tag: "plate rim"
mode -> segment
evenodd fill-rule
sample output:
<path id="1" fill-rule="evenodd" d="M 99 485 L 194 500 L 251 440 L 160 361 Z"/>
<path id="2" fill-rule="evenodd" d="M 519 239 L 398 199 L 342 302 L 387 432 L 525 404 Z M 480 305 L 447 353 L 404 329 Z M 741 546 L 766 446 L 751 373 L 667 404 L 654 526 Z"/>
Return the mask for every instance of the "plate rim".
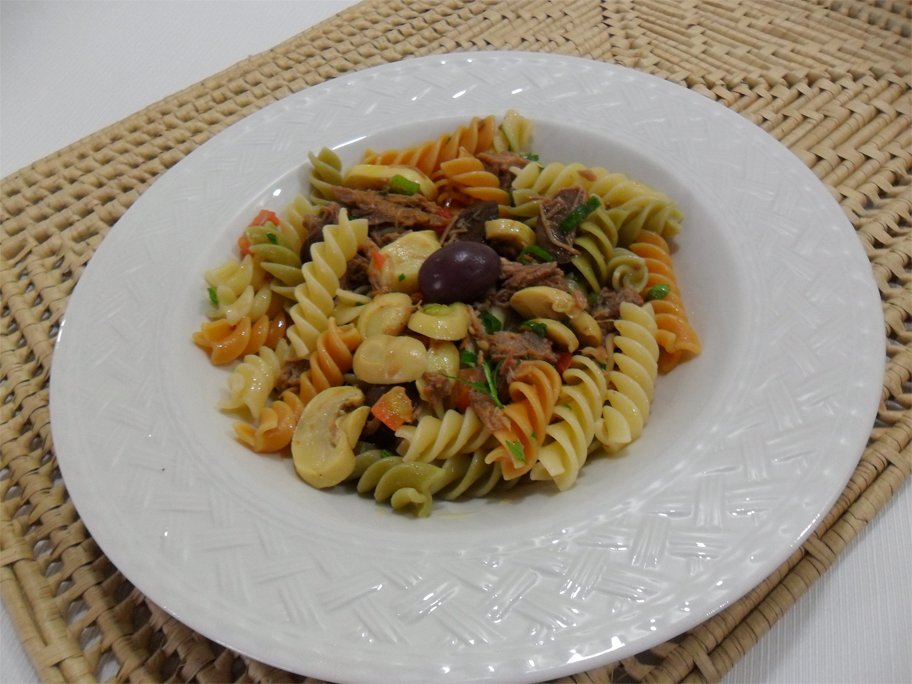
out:
<path id="1" fill-rule="evenodd" d="M 352 83 L 365 78 L 382 78 L 385 73 L 400 73 L 403 69 L 424 67 L 424 65 L 442 61 L 457 64 L 461 64 L 463 69 L 473 60 L 484 61 L 492 59 L 492 53 L 458 53 L 445 55 L 435 55 L 427 57 L 415 58 L 368 69 L 350 74 L 341 75 L 335 79 L 302 91 L 254 113 L 221 132 L 205 143 L 168 171 L 159 181 L 169 177 L 174 178 L 180 174 L 173 173 L 179 169 L 191 168 L 197 158 L 202 159 L 202 155 L 195 158 L 193 155 L 202 150 L 212 151 L 217 147 L 232 144 L 232 140 L 243 135 L 243 131 L 254 130 L 264 125 L 272 114 L 269 110 L 280 105 L 289 108 L 293 108 L 292 98 L 309 93 L 312 97 L 314 90 L 322 88 L 321 93 L 343 88 Z M 648 74 L 617 65 L 609 64 L 583 58 L 558 55 L 546 55 L 535 53 L 522 53 L 505 52 L 497 54 L 500 59 L 516 59 L 522 62 L 532 62 L 537 63 L 550 62 L 554 64 L 577 61 L 598 65 L 597 68 L 636 74 L 635 79 L 654 79 L 662 84 L 655 87 L 662 88 L 666 87 L 679 88 L 696 97 L 700 96 L 680 86 Z M 511 680 L 527 677 L 539 678 L 544 675 L 549 677 L 558 676 L 591 669 L 612 661 L 617 658 L 609 653 L 618 653 L 620 657 L 637 652 L 642 649 L 638 647 L 632 651 L 635 641 L 626 643 L 623 648 L 616 651 L 609 651 L 601 656 L 587 656 L 570 663 L 565 664 L 562 668 L 550 668 L 546 670 L 535 670 L 524 672 L 513 672 L 507 673 Z M 69 344 L 69 335 L 65 333 L 70 314 L 73 302 L 78 301 L 75 297 L 83 297 L 79 286 L 81 282 L 92 282 L 94 271 L 91 266 L 99 263 L 98 253 L 104 254 L 105 245 L 115 244 L 111 240 L 111 235 L 116 233 L 118 227 L 116 224 L 110 233 L 102 243 L 96 253 L 89 262 L 75 290 L 71 295 L 70 301 L 61 324 L 54 355 L 64 359 L 64 364 L 71 354 Z M 846 475 L 840 486 L 832 495 L 825 509 L 819 512 L 800 538 L 794 540 L 787 553 L 783 556 L 783 560 L 804 542 L 814 529 L 821 516 L 831 509 L 833 504 L 838 498 L 855 468 L 854 464 Z M 154 190 L 161 185 L 157 182 L 144 193 L 118 223 L 119 225 L 127 216 L 131 217 L 123 224 L 127 225 L 136 220 L 135 216 L 145 211 L 144 207 L 154 201 L 160 201 L 158 196 L 166 191 Z M 74 463 L 65 456 L 59 460 L 61 471 L 64 475 L 64 481 L 78 482 L 79 476 Z M 732 597 L 723 604 L 716 607 L 714 611 L 707 615 L 700 613 L 693 618 L 690 625 L 683 621 L 679 624 L 688 624 L 680 631 L 685 631 L 698 624 L 737 600 L 741 595 Z M 334 679 L 346 679 L 345 673 L 338 670 L 333 670 L 331 664 L 327 664 L 323 669 L 315 669 L 306 673 L 312 676 L 317 676 Z M 56 402 L 55 397 L 60 397 L 61 391 L 59 383 L 55 384 L 54 380 L 63 374 L 52 374 L 50 395 L 51 413 L 53 419 L 55 410 L 55 403 L 59 406 L 65 405 Z M 169 601 L 156 602 L 180 620 L 188 620 L 188 625 L 196 620 L 192 616 L 184 616 L 179 606 L 171 605 Z M 54 425 L 60 426 L 65 418 L 56 422 L 52 421 L 52 432 L 55 438 L 55 444 L 64 445 L 63 452 L 70 447 L 71 434 L 63 436 L 55 432 Z M 728 116 L 737 117 L 746 124 L 750 124 L 744 119 L 740 119 L 739 115 L 727 109 L 723 105 L 716 103 L 711 104 L 720 110 L 719 116 Z M 262 655 L 257 653 L 251 653 L 241 648 L 236 644 L 229 644 L 224 644 L 235 650 L 246 653 L 252 657 L 262 659 Z M 106 548 L 104 544 L 98 542 L 104 552 L 113 560 L 118 554 L 117 550 Z M 868 409 L 872 425 L 877 406 L 876 400 Z M 82 514 L 82 508 L 77 508 L 90 530 L 97 523 L 84 518 Z M 875 381 L 870 381 L 871 385 L 876 386 L 878 395 L 882 382 L 882 376 Z M 876 314 L 881 317 L 880 331 L 882 332 L 882 311 L 878 305 Z M 808 175 L 813 176 L 812 172 L 795 157 L 806 171 Z M 775 563 L 766 563 L 774 568 L 781 563 L 781 559 Z M 843 216 L 844 225 L 850 225 L 847 218 Z M 74 501 L 78 502 L 79 494 L 74 494 Z M 830 198 L 837 209 L 839 208 L 834 199 Z M 147 594 L 154 602 L 157 597 Z M 234 133 L 230 136 L 226 134 L 233 129 Z M 84 281 L 87 275 L 91 277 L 89 281 Z M 195 628 L 198 632 L 205 633 L 202 629 Z M 211 638 L 218 639 L 211 634 L 206 634 Z M 134 580 L 124 572 L 131 582 Z M 770 140 L 775 140 L 764 132 Z M 826 188 L 820 183 L 821 190 Z M 117 567 L 122 569 L 120 564 L 116 563 Z M 56 409 L 60 416 L 61 409 Z M 499 672 L 495 677 L 502 676 Z M 561 160 L 567 163 L 571 160 Z M 320 659 L 321 667 L 324 662 Z M 354 673 L 348 672 L 349 677 Z M 68 409 L 64 408 L 64 415 Z M 857 454 L 862 455 L 860 449 Z M 858 249 L 862 250 L 859 243 Z M 873 283 L 873 275 L 870 282 Z M 145 593 L 145 589 L 139 587 Z M 190 160 L 194 161 L 187 165 Z M 134 207 L 138 209 L 135 213 Z M 763 130 L 755 127 L 759 131 Z M 881 374 L 883 369 L 881 365 Z"/>

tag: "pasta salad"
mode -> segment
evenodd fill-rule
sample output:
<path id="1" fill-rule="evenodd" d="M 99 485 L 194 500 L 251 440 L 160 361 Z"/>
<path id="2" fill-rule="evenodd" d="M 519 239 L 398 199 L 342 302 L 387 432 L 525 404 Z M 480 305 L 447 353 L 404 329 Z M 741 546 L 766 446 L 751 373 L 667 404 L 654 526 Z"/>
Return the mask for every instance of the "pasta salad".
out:
<path id="1" fill-rule="evenodd" d="M 361 162 L 347 169 L 329 148 L 311 155 L 310 196 L 298 195 L 280 214 L 263 209 L 237 240 L 237 256 L 205 273 L 211 311 L 193 338 L 214 364 L 229 367 L 226 395 L 218 408 L 237 414 L 236 438 L 254 452 L 290 455 L 299 478 L 318 489 L 349 483 L 358 492 L 423 517 L 431 512 L 434 497 L 450 500 L 487 495 L 526 480 L 550 481 L 562 491 L 572 486 L 590 453 L 615 453 L 639 437 L 649 416 L 656 378 L 702 350 L 688 319 L 672 266 L 669 242 L 681 229 L 681 212 L 669 197 L 620 173 L 576 163 L 542 162 L 532 150 L 533 122 L 510 110 L 502 119 L 480 117 L 434 139 L 404 149 L 365 153 Z"/>

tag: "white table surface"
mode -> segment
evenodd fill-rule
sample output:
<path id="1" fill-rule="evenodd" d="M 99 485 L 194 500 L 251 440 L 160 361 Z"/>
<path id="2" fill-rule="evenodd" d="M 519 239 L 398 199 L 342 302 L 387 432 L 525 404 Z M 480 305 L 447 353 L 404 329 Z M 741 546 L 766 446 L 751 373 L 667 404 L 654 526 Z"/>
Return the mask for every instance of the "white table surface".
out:
<path id="1" fill-rule="evenodd" d="M 350 0 L 329 0 L 210 2 L 160 2 L 140 1 L 66 2 L 1 0 L 0 5 L 0 177 L 4 177 L 167 96 L 273 46 L 355 3 Z M 854 540 L 834 565 L 723 680 L 728 684 L 752 682 L 866 682 L 877 683 L 912 682 L 912 489 L 907 482 L 879 516 Z M 0 612 L 0 684 L 38 681 L 4 606 Z"/>

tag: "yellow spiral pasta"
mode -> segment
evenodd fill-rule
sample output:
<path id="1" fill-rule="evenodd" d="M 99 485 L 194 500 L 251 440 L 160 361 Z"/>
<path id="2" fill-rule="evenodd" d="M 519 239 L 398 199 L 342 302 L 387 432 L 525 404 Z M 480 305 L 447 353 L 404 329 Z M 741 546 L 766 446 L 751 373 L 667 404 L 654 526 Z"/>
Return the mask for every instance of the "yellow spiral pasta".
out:
<path id="1" fill-rule="evenodd" d="M 455 190 L 478 201 L 495 201 L 499 204 L 506 205 L 510 202 L 509 194 L 500 187 L 500 181 L 496 175 L 486 170 L 482 162 L 478 159 L 467 154 L 440 164 L 440 171 Z"/>
<path id="2" fill-rule="evenodd" d="M 620 319 L 615 321 L 617 333 L 612 340 L 614 348 L 612 358 L 613 369 L 609 373 L 609 389 L 607 393 L 607 402 L 602 413 L 602 419 L 596 427 L 595 436 L 609 453 L 613 453 L 639 437 L 648 418 L 658 369 L 659 347 L 656 341 L 658 329 L 651 303 L 640 307 L 624 301 L 620 307 Z"/>
<path id="3" fill-rule="evenodd" d="M 236 410 L 246 407 L 252 417 L 257 417 L 265 407 L 270 394 L 274 388 L 279 374 L 289 356 L 289 348 L 284 339 L 278 342 L 275 351 L 265 346 L 261 347 L 258 353 L 245 356 L 243 361 L 228 378 L 229 397 L 218 404 L 219 408 L 225 410 Z"/>
<path id="4" fill-rule="evenodd" d="M 299 396 L 292 390 L 285 390 L 279 399 L 263 409 L 259 414 L 256 428 L 247 423 L 239 422 L 234 423 L 233 427 L 239 440 L 257 453 L 272 453 L 282 450 L 290 444 L 298 421 L 303 413 L 304 405 Z"/>
<path id="5" fill-rule="evenodd" d="M 539 453 L 539 462 L 532 471 L 531 478 L 538 480 L 553 480 L 561 491 L 568 489 L 576 480 L 580 469 L 587 459 L 608 392 L 606 374 L 592 358 L 578 354 L 573 357 L 570 367 L 563 373 L 563 384 L 554 411 L 554 420 L 546 430 L 547 438 Z"/>
<path id="6" fill-rule="evenodd" d="M 357 321 L 365 306 L 373 300 L 368 296 L 369 288 L 359 288 L 355 291 L 342 289 L 336 291 L 335 306 L 332 316 L 339 325 L 353 323 Z"/>
<path id="7" fill-rule="evenodd" d="M 493 149 L 493 142 L 497 127 L 494 116 L 490 116 L 484 119 L 475 118 L 466 126 L 460 126 L 452 133 L 443 134 L 435 140 L 419 144 L 403 150 L 390 150 L 379 153 L 369 150 L 364 154 L 363 163 L 385 165 L 400 164 L 415 167 L 433 179 L 442 163 L 456 158 L 462 148 L 472 155 Z"/>
<path id="8" fill-rule="evenodd" d="M 606 207 L 620 209 L 622 213 L 617 223 L 619 232 L 618 244 L 627 245 L 634 241 L 641 230 L 646 229 L 661 235 L 672 236 L 680 231 L 681 212 L 675 203 L 663 194 L 620 173 L 611 173 L 602 168 L 594 168 L 589 171 L 597 178 L 586 187 L 590 193 L 598 196 Z"/>
<path id="9" fill-rule="evenodd" d="M 344 383 L 344 374 L 352 370 L 353 353 L 361 343 L 362 338 L 356 327 L 351 324 L 338 328 L 334 319 L 330 317 L 327 329 L 318 336 L 314 350 L 310 357 L 310 369 L 300 378 L 300 396 L 304 406 L 320 392 L 330 387 L 338 387 Z"/>
<path id="10" fill-rule="evenodd" d="M 307 358 L 314 348 L 317 336 L 327 328 L 329 318 L 335 308 L 334 297 L 339 285 L 340 279 L 347 269 L 348 261 L 354 257 L 358 247 L 367 237 L 368 224 L 365 219 L 349 220 L 346 211 L 342 210 L 339 216 L 339 224 L 325 226 L 323 230 L 324 240 L 312 246 L 311 251 L 312 260 L 302 266 L 303 282 L 294 289 L 296 303 L 288 310 L 293 323 L 287 333 L 294 357 L 300 359 Z"/>
<path id="11" fill-rule="evenodd" d="M 662 349 L 658 367 L 662 373 L 667 373 L 684 360 L 701 353 L 702 347 L 698 337 L 688 320 L 672 266 L 668 244 L 662 237 L 650 231 L 643 231 L 630 249 L 644 260 L 649 271 L 646 287 L 651 288 L 657 285 L 665 285 L 668 289 L 668 294 L 663 298 L 653 302 L 659 332 L 656 338 Z"/>
<path id="12" fill-rule="evenodd" d="M 421 462 L 428 463 L 435 460 L 445 460 L 457 455 L 477 451 L 491 436 L 471 407 L 463 414 L 455 410 L 446 411 L 442 420 L 430 415 L 421 418 L 416 425 L 405 425 L 396 432 L 396 436 L 402 438 L 398 451 L 405 462 Z"/>
<path id="13" fill-rule="evenodd" d="M 305 222 L 308 217 L 315 217 L 319 215 L 320 210 L 320 206 L 312 203 L 302 195 L 298 193 L 286 207 L 287 224 L 297 236 L 298 240 L 297 244 L 294 243 L 292 238 L 286 230 L 282 232 L 299 254 L 309 231 Z M 286 222 L 282 222 L 284 227 Z"/>
<path id="14" fill-rule="evenodd" d="M 503 410 L 510 423 L 509 427 L 493 433 L 500 444 L 485 457 L 488 463 L 500 462 L 504 478 L 508 480 L 514 479 L 530 471 L 537 461 L 539 449 L 546 436 L 546 428 L 550 421 L 562 385 L 560 375 L 552 365 L 542 361 L 531 361 L 521 365 L 522 371 L 517 371 L 517 379 L 510 383 L 509 392 L 512 401 Z"/>

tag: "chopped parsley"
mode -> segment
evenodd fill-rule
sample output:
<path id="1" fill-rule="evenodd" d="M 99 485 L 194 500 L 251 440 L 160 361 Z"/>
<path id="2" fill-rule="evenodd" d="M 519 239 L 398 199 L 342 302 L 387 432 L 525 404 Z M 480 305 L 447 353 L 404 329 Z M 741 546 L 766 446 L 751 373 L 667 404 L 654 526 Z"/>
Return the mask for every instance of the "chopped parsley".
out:
<path id="1" fill-rule="evenodd" d="M 528 320 L 520 324 L 520 328 L 527 328 L 531 330 L 540 337 L 544 338 L 547 334 L 547 324 L 538 321 Z"/>
<path id="2" fill-rule="evenodd" d="M 469 381 L 459 377 L 451 376 L 441 373 L 443 377 L 461 382 L 484 394 L 492 399 L 499 408 L 505 408 L 498 397 L 494 375 L 487 361 L 481 365 L 485 374 L 486 382 L 477 382 Z"/>
<path id="3" fill-rule="evenodd" d="M 219 306 L 217 294 L 215 288 L 209 286 L 208 291 L 210 300 L 215 307 Z"/>
<path id="4" fill-rule="evenodd" d="M 502 329 L 502 323 L 498 318 L 488 311 L 482 311 L 480 315 L 480 319 L 487 334 L 494 334 Z"/>
<path id="5" fill-rule="evenodd" d="M 267 240 L 272 244 L 277 246 L 278 242 L 276 235 L 272 233 L 266 233 Z"/>
<path id="6" fill-rule="evenodd" d="M 400 273 L 398 276 L 398 281 L 401 282 L 405 280 L 406 278 L 405 274 L 404 273 Z"/>
<path id="7" fill-rule="evenodd" d="M 523 463 L 527 463 L 526 462 L 523 445 L 519 442 L 507 441 L 506 446 L 509 450 L 515 459 Z"/>
<path id="8" fill-rule="evenodd" d="M 531 153 L 528 153 L 520 155 L 524 158 L 529 161 L 539 161 L 539 155 Z"/>
<path id="9" fill-rule="evenodd" d="M 572 407 L 567 403 L 565 402 L 561 405 L 564 407 L 568 409 L 568 410 L 572 410 Z"/>
<path id="10" fill-rule="evenodd" d="M 391 458 L 395 456 L 395 455 L 387 450 L 386 451 L 385 449 L 381 451 L 381 458 Z"/>
<path id="11" fill-rule="evenodd" d="M 598 196 L 592 195 L 587 201 L 572 211 L 558 226 L 561 232 L 568 233 L 577 228 L 582 221 L 591 213 L 601 206 L 601 201 Z"/>
<path id="12" fill-rule="evenodd" d="M 662 283 L 664 284 L 658 284 L 652 287 L 648 292 L 645 298 L 646 301 L 659 300 L 664 299 L 670 292 L 670 285 Z"/>
<path id="13" fill-rule="evenodd" d="M 478 358 L 477 354 L 465 350 L 461 352 L 461 360 L 462 364 L 468 367 L 476 367 Z"/>

